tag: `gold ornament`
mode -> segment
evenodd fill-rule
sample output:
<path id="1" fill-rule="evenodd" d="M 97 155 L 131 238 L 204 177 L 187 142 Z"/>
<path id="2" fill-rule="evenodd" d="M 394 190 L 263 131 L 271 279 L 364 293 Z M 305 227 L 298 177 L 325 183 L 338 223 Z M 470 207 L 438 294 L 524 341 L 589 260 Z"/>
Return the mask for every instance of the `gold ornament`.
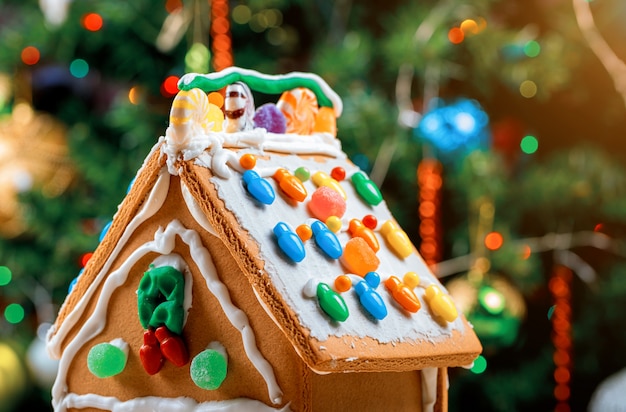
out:
<path id="1" fill-rule="evenodd" d="M 66 129 L 64 125 L 49 115 L 35 112 L 28 103 L 18 103 L 13 106 L 12 114 L 0 118 L 0 191 L 2 198 L 0 205 L 0 235 L 9 238 L 15 237 L 23 233 L 26 229 L 23 218 L 25 209 L 19 202 L 18 194 L 34 189 L 39 190 L 47 197 L 57 197 L 65 191 L 73 179 L 74 171 L 70 162 L 66 138 Z"/>

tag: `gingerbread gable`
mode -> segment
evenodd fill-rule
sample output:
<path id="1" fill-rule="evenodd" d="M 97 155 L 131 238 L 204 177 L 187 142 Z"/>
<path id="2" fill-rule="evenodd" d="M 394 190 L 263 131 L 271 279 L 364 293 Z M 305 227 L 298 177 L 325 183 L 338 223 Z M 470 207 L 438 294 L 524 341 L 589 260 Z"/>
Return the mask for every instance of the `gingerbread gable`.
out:
<path id="1" fill-rule="evenodd" d="M 199 286 L 208 290 L 208 298 L 225 318 L 214 321 L 238 339 L 236 352 L 244 353 L 246 368 L 262 377 L 268 392 L 259 397 L 265 404 L 282 405 L 283 390 L 275 375 L 275 359 L 267 355 L 257 318 L 266 318 L 284 333 L 274 338 L 291 346 L 307 367 L 316 373 L 353 372 L 404 372 L 470 365 L 481 349 L 472 329 L 399 227 L 372 182 L 342 153 L 339 141 L 330 133 L 272 133 L 263 128 L 248 128 L 233 133 L 209 130 L 213 125 L 205 124 L 206 112 L 201 93 L 181 92 L 174 101 L 170 126 L 149 155 L 97 251 L 62 308 L 49 337 L 50 352 L 63 360 L 54 393 L 58 408 L 80 405 L 85 397 L 67 395 L 67 367 L 92 342 L 111 331 L 115 318 L 110 314 L 124 286 L 136 294 L 142 273 L 152 267 L 172 267 L 184 277 L 178 292 L 179 322 L 192 359 L 209 344 L 185 332 L 200 316 L 195 292 Z M 302 73 L 274 78 L 235 68 L 211 75 L 188 75 L 180 82 L 182 90 L 200 86 L 207 92 L 242 79 L 262 88 L 281 82 L 291 88 L 296 80 L 315 91 L 320 102 L 332 103 L 336 116 L 341 112 L 341 101 L 319 77 Z M 142 344 L 139 333 L 127 344 L 135 353 Z M 218 336 L 209 334 L 230 354 L 232 349 Z M 146 323 L 133 319 L 134 329 L 149 329 Z M 107 410 L 109 396 L 103 396 L 98 405 Z M 136 295 L 129 308 L 138 306 Z M 263 310 L 253 309 L 252 300 Z"/>

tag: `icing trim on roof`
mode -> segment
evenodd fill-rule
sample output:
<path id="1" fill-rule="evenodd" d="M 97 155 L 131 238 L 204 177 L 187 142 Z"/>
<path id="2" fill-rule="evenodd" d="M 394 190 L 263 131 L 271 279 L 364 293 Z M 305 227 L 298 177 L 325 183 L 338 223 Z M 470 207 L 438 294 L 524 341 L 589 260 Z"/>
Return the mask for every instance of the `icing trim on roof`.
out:
<path id="1" fill-rule="evenodd" d="M 277 94 L 299 87 L 305 87 L 314 92 L 321 106 L 329 106 L 333 108 L 337 117 L 341 115 L 343 107 L 342 100 L 321 77 L 311 73 L 295 72 L 279 75 L 267 75 L 253 70 L 236 67 L 230 67 L 220 71 L 207 74 L 190 73 L 183 76 L 178 83 L 180 90 L 189 90 L 193 88 L 199 88 L 206 92 L 215 91 L 235 82 L 241 81 L 247 84 L 251 89 L 262 93 Z"/>

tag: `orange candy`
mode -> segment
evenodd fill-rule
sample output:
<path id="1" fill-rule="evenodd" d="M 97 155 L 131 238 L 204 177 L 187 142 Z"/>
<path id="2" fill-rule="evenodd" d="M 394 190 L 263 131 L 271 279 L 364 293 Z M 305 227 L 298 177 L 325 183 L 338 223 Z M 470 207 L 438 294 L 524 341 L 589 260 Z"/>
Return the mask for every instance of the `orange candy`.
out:
<path id="1" fill-rule="evenodd" d="M 344 292 L 348 291 L 351 287 L 352 286 L 352 282 L 349 276 L 345 275 L 341 275 L 336 278 L 334 283 L 335 289 L 339 292 Z"/>
<path id="2" fill-rule="evenodd" d="M 297 201 L 301 202 L 305 200 L 307 195 L 306 189 L 298 178 L 291 174 L 287 170 L 283 168 L 278 168 L 274 174 L 273 177 L 277 182 L 279 186 L 283 191 L 287 195 L 291 198 Z"/>
<path id="3" fill-rule="evenodd" d="M 250 170 L 254 168 L 256 164 L 256 158 L 254 155 L 247 153 L 249 154 L 245 154 L 240 157 L 239 162 L 242 167 L 247 170 Z"/>
<path id="4" fill-rule="evenodd" d="M 376 271 L 380 263 L 379 259 L 371 248 L 363 238 L 357 237 L 349 239 L 344 247 L 342 255 L 340 259 L 341 263 L 345 266 L 348 271 L 363 277 L 369 272 Z"/>
<path id="5" fill-rule="evenodd" d="M 406 310 L 415 314 L 421 307 L 421 303 L 413 291 L 408 285 L 404 284 L 395 276 L 390 276 L 385 282 L 386 287 L 392 295 L 395 300 Z"/>
<path id="6" fill-rule="evenodd" d="M 363 224 L 360 220 L 356 219 L 352 219 L 349 223 L 348 231 L 352 237 L 360 237 L 364 239 L 374 252 L 377 252 L 380 248 L 378 240 L 374 232 Z"/>
<path id="7" fill-rule="evenodd" d="M 312 236 L 312 230 L 310 226 L 305 224 L 301 224 L 303 225 L 299 225 L 296 229 L 296 233 L 304 243 L 306 241 L 309 240 Z"/>
<path id="8" fill-rule="evenodd" d="M 315 121 L 313 129 L 313 133 L 328 133 L 335 137 L 337 134 L 336 117 L 333 109 L 329 107 L 320 107 L 315 118 Z"/>
<path id="9" fill-rule="evenodd" d="M 311 90 L 304 88 L 297 88 L 283 93 L 276 104 L 279 110 L 285 115 L 287 127 L 287 133 L 294 133 L 304 135 L 308 135 L 312 132 L 318 112 L 318 107 L 317 98 Z"/>

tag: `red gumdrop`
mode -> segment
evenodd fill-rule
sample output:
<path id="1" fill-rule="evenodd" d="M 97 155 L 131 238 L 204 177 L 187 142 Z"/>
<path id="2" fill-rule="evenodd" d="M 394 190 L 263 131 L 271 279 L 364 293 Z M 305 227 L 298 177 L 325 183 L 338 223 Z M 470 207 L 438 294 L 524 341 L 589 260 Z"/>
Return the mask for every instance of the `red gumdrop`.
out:
<path id="1" fill-rule="evenodd" d="M 310 200 L 308 203 L 309 210 L 314 217 L 324 222 L 331 216 L 335 216 L 341 218 L 344 214 L 346 210 L 346 203 L 342 196 L 336 191 L 326 186 L 319 186 L 312 195 Z"/>

